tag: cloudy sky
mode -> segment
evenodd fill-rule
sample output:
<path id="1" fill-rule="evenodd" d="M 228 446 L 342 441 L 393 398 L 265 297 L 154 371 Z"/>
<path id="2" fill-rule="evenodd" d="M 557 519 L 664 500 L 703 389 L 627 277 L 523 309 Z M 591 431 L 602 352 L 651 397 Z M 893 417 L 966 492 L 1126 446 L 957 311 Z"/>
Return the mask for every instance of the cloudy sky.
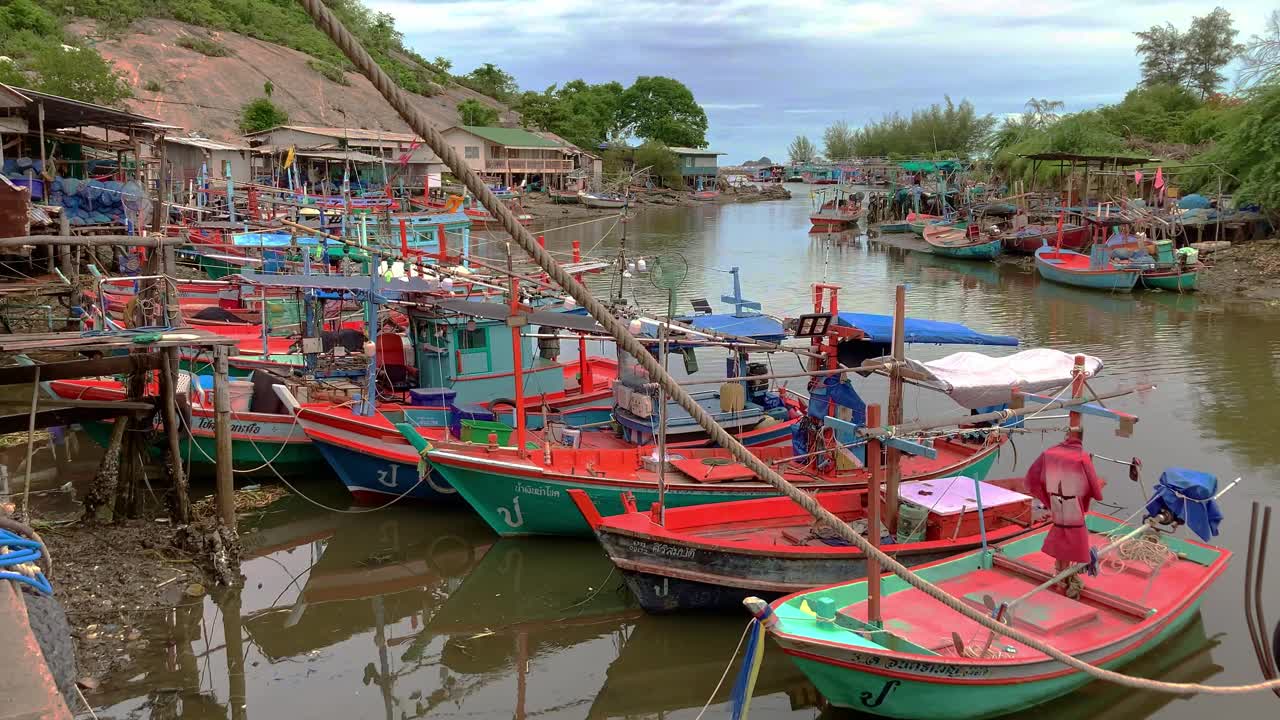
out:
<path id="1" fill-rule="evenodd" d="M 856 126 L 893 111 L 904 112 L 950 97 L 971 99 L 982 113 L 1017 113 L 1030 96 L 1063 100 L 1072 111 L 1118 100 L 1138 79 L 1133 32 L 1167 20 L 1184 29 L 1191 17 L 1211 12 L 1216 3 L 1173 0 L 836 0 L 703 0 L 699 3 L 655 0 L 603 3 L 592 0 L 366 0 L 373 9 L 392 13 L 410 45 L 426 57 L 448 56 L 459 73 L 491 61 L 514 75 L 523 89 L 537 89 L 580 77 L 592 83 L 616 80 L 628 85 L 637 75 L 668 75 L 687 83 L 710 117 L 709 143 L 734 163 L 765 155 L 779 161 L 792 137 L 804 133 L 818 143 L 823 127 L 841 118 Z M 1280 0 L 1222 0 L 1243 40 L 1261 29 L 1264 19 Z"/>

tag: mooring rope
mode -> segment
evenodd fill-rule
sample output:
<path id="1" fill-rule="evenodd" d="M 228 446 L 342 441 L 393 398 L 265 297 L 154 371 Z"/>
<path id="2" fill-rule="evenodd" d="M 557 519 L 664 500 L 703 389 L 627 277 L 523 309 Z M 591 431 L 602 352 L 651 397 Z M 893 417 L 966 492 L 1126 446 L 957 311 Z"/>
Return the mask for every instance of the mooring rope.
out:
<path id="1" fill-rule="evenodd" d="M 445 141 L 443 137 L 324 4 L 322 0 L 299 0 L 318 27 L 325 32 L 409 125 L 496 218 L 501 225 L 544 272 L 580 304 L 614 338 L 620 348 L 631 355 L 708 434 L 710 438 L 782 494 L 786 495 L 816 518 L 838 528 L 842 536 L 913 587 L 982 626 L 1044 654 L 1082 673 L 1129 687 L 1178 694 L 1241 694 L 1280 687 L 1280 679 L 1247 685 L 1215 686 L 1192 683 L 1170 683 L 1129 676 L 1089 664 L 1014 627 L 1009 627 L 972 608 L 916 574 L 859 535 L 835 515 L 821 506 L 814 497 L 796 488 L 727 432 L 678 384 L 610 312 L 607 307 L 559 265 L 549 253 L 538 245 L 533 235 L 519 223 L 515 215 Z"/>

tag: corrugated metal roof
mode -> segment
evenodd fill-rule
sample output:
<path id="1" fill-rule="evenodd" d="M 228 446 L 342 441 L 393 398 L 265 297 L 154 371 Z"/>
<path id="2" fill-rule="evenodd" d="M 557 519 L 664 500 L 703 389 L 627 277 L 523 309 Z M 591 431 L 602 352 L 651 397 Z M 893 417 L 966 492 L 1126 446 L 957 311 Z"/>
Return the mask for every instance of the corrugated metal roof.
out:
<path id="1" fill-rule="evenodd" d="M 356 128 L 327 127 L 292 125 L 284 125 L 271 129 L 248 134 L 247 138 L 266 134 L 283 129 L 353 141 L 378 141 L 405 143 L 422 142 L 415 134 Z"/>
<path id="2" fill-rule="evenodd" d="M 213 151 L 247 151 L 250 147 L 243 145 L 236 145 L 207 138 L 195 137 L 166 137 L 165 141 L 171 143 Z"/>
<path id="3" fill-rule="evenodd" d="M 538 135 L 532 132 L 517 128 L 504 128 L 460 125 L 455 127 L 482 138 L 503 146 L 515 148 L 545 149 L 562 149 L 562 145 L 554 141 Z"/>
<path id="4" fill-rule="evenodd" d="M 723 152 L 719 152 L 707 149 L 694 148 L 670 146 L 668 149 L 677 154 L 686 155 L 713 155 L 717 156 L 727 154 Z"/>

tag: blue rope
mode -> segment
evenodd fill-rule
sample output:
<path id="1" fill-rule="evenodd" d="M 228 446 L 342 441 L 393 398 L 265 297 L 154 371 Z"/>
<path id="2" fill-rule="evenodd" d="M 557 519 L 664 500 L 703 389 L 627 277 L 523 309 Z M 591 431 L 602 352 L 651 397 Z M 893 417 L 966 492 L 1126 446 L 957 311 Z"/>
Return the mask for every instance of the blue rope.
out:
<path id="1" fill-rule="evenodd" d="M 9 580 L 26 584 L 47 595 L 52 594 L 53 590 L 49 582 L 42 572 L 38 571 L 32 577 L 21 572 L 5 569 L 26 563 L 36 563 L 42 558 L 43 552 L 41 543 L 18 535 L 8 530 L 0 530 L 0 547 L 6 548 L 0 551 L 0 580 Z"/>

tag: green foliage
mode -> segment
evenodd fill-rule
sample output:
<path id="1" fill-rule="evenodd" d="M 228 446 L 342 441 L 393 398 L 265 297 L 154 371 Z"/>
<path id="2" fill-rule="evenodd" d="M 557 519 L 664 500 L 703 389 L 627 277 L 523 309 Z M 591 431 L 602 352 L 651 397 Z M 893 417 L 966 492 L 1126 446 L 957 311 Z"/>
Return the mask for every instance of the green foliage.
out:
<path id="1" fill-rule="evenodd" d="M 143 86 L 143 89 L 148 92 L 157 93 L 162 92 L 164 88 L 163 84 L 157 80 L 152 79 L 145 82 Z"/>
<path id="2" fill-rule="evenodd" d="M 498 122 L 499 113 L 495 108 L 474 99 L 466 99 L 459 103 L 456 108 L 459 114 L 459 121 L 461 125 L 482 126 L 493 126 Z"/>
<path id="3" fill-rule="evenodd" d="M 1244 50 L 1244 46 L 1234 42 L 1238 32 L 1234 27 L 1230 13 L 1221 7 L 1217 7 L 1207 15 L 1193 18 L 1189 30 L 1184 36 L 1184 73 L 1186 83 L 1200 93 L 1201 98 L 1208 98 L 1226 79 L 1221 70 Z"/>
<path id="4" fill-rule="evenodd" d="M 1029 183 L 1051 179 L 1057 176 L 1059 167 L 1054 163 L 1041 164 L 1039 177 L 1032 177 L 1032 162 L 1019 156 L 1039 153 L 1060 152 L 1083 154 L 1126 154 L 1124 138 L 1114 132 L 1102 112 L 1096 110 L 1067 115 L 1044 128 L 1038 129 L 1026 126 L 1025 120 L 1009 122 L 996 131 L 990 144 L 993 164 L 1011 179 L 1023 179 Z"/>
<path id="5" fill-rule="evenodd" d="M 1130 90 L 1121 103 L 1099 109 L 1102 115 L 1114 133 L 1124 137 L 1134 137 L 1156 142 L 1167 143 L 1188 142 L 1184 138 L 1183 126 L 1189 116 L 1204 104 L 1194 92 L 1184 87 L 1175 85 L 1149 85 Z"/>
<path id="6" fill-rule="evenodd" d="M 673 146 L 706 147 L 707 116 L 701 106 L 697 104 L 691 91 L 681 81 L 661 76 L 641 76 L 620 95 L 617 122 L 617 126 L 623 133 Z"/>
<path id="7" fill-rule="evenodd" d="M 848 126 L 846 121 L 840 120 L 825 129 L 823 134 L 824 154 L 828 160 L 838 160 L 851 158 L 856 154 L 855 147 L 855 140 L 856 132 Z"/>
<path id="8" fill-rule="evenodd" d="M 231 51 L 227 48 L 213 39 L 190 35 L 185 35 L 176 39 L 175 44 L 179 46 L 210 57 L 226 57 L 231 55 Z"/>
<path id="9" fill-rule="evenodd" d="M 270 129 L 287 123 L 289 118 L 287 112 L 275 105 L 269 98 L 263 97 L 248 102 L 242 107 L 239 124 L 241 131 L 247 134 Z"/>
<path id="10" fill-rule="evenodd" d="M 1238 32 L 1234 27 L 1230 13 L 1218 6 L 1209 14 L 1193 18 L 1186 32 L 1181 32 L 1170 23 L 1152 26 L 1148 30 L 1135 33 L 1139 40 L 1136 50 L 1141 57 L 1142 84 L 1148 86 L 1185 86 L 1197 92 L 1202 99 L 1211 96 L 1226 79 L 1222 69 L 1245 50 L 1245 46 L 1234 42 Z"/>
<path id="11" fill-rule="evenodd" d="M 518 93 L 518 87 L 514 77 L 502 70 L 492 63 L 486 63 L 458 79 L 460 84 L 497 100 L 505 102 L 510 100 Z"/>
<path id="12" fill-rule="evenodd" d="M 897 114 L 887 115 L 880 121 L 872 122 L 852 133 L 853 149 L 846 156 L 914 156 L 967 157 L 975 153 L 983 146 L 996 122 L 992 115 L 978 115 L 972 103 L 964 99 L 957 105 L 946 95 L 943 103 L 913 111 L 909 118 Z"/>
<path id="13" fill-rule="evenodd" d="M 790 163 L 795 164 L 799 164 L 811 162 L 816 155 L 816 148 L 812 142 L 805 136 L 801 135 L 795 137 L 788 147 L 788 155 Z"/>
<path id="14" fill-rule="evenodd" d="M 0 1 L 0 54 L 9 57 L 10 61 L 0 61 L 0 82 L 16 85 L 84 101 L 111 104 L 118 102 L 131 94 L 128 86 L 107 61 L 95 50 L 65 36 L 61 28 L 61 21 L 54 13 L 29 0 Z"/>
<path id="15" fill-rule="evenodd" d="M 1207 165 L 1196 169 L 1185 180 L 1189 189 L 1216 190 L 1220 167 L 1223 171 L 1224 189 L 1235 193 L 1238 203 L 1257 203 L 1275 214 L 1280 205 L 1280 83 L 1259 86 L 1251 95 L 1247 103 L 1231 110 L 1220 139 L 1211 150 L 1196 159 Z"/>
<path id="16" fill-rule="evenodd" d="M 212 29 L 234 32 L 294 49 L 343 69 L 351 67 L 342 52 L 316 27 L 296 0 L 77 0 L 66 3 L 70 13 L 100 20 L 110 28 L 121 28 L 136 20 L 148 17 L 170 18 Z M 326 5 L 362 43 L 379 65 L 405 90 L 424 95 L 437 93 L 436 83 L 449 81 L 448 74 L 404 46 L 402 34 L 395 29 L 393 18 L 389 14 L 372 12 L 357 0 L 326 0 Z"/>
<path id="17" fill-rule="evenodd" d="M 342 68 L 330 62 L 314 58 L 310 58 L 307 63 L 308 67 L 330 81 L 343 86 L 348 86 L 351 84 Z"/>
<path id="18" fill-rule="evenodd" d="M 521 113 L 523 126 L 553 132 L 579 147 L 595 148 L 608 141 L 617 131 L 619 110 L 624 89 L 620 83 L 614 82 L 592 85 L 578 78 L 557 88 L 554 84 L 541 92 L 527 91 L 516 98 L 513 107 Z"/>
<path id="19" fill-rule="evenodd" d="M 647 141 L 634 151 L 634 164 L 637 169 L 648 168 L 649 177 L 657 179 L 666 187 L 674 189 L 683 189 L 684 183 L 679 164 L 679 158 L 663 143 L 655 141 Z"/>

